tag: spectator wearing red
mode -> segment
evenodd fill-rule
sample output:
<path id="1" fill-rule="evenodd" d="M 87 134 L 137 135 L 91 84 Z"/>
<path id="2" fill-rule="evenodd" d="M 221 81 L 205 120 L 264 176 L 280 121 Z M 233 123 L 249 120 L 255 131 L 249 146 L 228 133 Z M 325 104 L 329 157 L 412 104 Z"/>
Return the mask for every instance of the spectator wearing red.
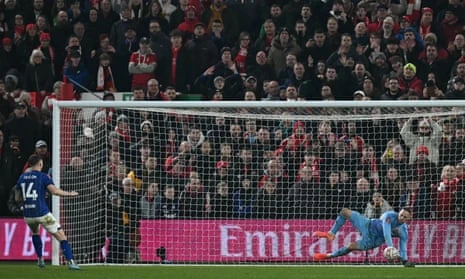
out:
<path id="1" fill-rule="evenodd" d="M 179 145 L 177 154 L 174 154 L 167 157 L 164 162 L 164 169 L 168 176 L 168 180 L 173 179 L 175 180 L 189 177 L 189 175 L 192 169 L 191 162 L 191 146 L 189 142 L 183 141 Z"/>
<path id="2" fill-rule="evenodd" d="M 186 50 L 183 46 L 182 32 L 176 29 L 170 33 L 170 39 L 171 47 L 165 61 L 169 61 L 169 65 L 167 69 L 163 69 L 163 71 L 167 72 L 168 78 L 168 84 L 174 86 L 178 91 L 182 92 L 186 92 L 185 82 L 186 78 L 186 72 L 183 66 L 186 62 Z"/>
<path id="3" fill-rule="evenodd" d="M 417 71 L 417 67 L 413 64 L 411 63 L 407 63 L 403 68 L 403 74 L 399 81 L 400 90 L 404 92 L 406 92 L 410 89 L 415 91 L 420 98 L 422 96 L 423 86 L 423 81 L 416 76 Z"/>
<path id="4" fill-rule="evenodd" d="M 97 69 L 96 78 L 96 85 L 95 87 L 97 92 L 104 91 L 112 91 L 110 92 L 117 91 L 117 90 L 115 86 L 115 82 L 112 71 L 111 62 L 111 58 L 109 54 L 107 53 L 101 53 L 99 57 L 99 64 Z"/>
<path id="5" fill-rule="evenodd" d="M 437 60 L 445 60 L 449 59 L 449 50 L 441 47 L 438 43 L 438 36 L 433 33 L 429 33 L 425 36 L 424 41 L 425 45 L 432 44 L 432 45 L 436 45 L 438 48 L 438 55 Z M 419 55 L 418 59 L 421 60 L 425 59 L 426 55 L 426 49 L 424 49 Z M 455 39 L 453 44 L 449 47 L 455 47 Z M 452 57 L 450 61 L 455 61 L 459 58 L 454 59 Z M 463 34 L 457 34 L 456 39 L 459 35 L 463 37 Z M 451 50 L 452 54 L 453 50 Z M 449 72 L 449 70 L 446 71 Z"/>
<path id="6" fill-rule="evenodd" d="M 18 49 L 14 48 L 13 41 L 12 39 L 8 37 L 4 37 L 1 41 L 2 42 L 2 46 L 0 48 L 0 77 L 5 77 L 5 76 L 10 69 L 22 69 L 24 66 L 24 61 L 21 60 L 17 50 Z"/>
<path id="7" fill-rule="evenodd" d="M 428 7 L 424 7 L 421 11 L 422 12 L 421 16 L 420 21 L 417 27 L 417 32 L 419 33 L 420 37 L 424 39 L 427 34 L 432 33 L 438 33 L 437 29 L 433 23 L 433 14 L 434 16 L 433 9 L 432 9 Z"/>
<path id="8" fill-rule="evenodd" d="M 237 46 L 233 47 L 231 51 L 232 57 L 232 58 L 235 62 L 238 69 L 239 73 L 246 73 L 247 67 L 247 66 L 252 64 L 253 62 L 253 56 L 254 52 L 252 49 L 250 42 L 251 38 L 250 39 L 250 34 L 246 32 L 241 32 L 239 36 L 239 41 Z"/>
<path id="9" fill-rule="evenodd" d="M 368 33 L 379 33 L 381 30 L 383 23 L 384 19 L 388 16 L 388 7 L 385 5 L 378 5 L 376 9 L 375 18 L 374 16 L 375 20 L 373 22 L 369 23 L 367 27 L 368 29 Z M 398 30 L 398 26 L 394 28 Z"/>
<path id="10" fill-rule="evenodd" d="M 264 51 L 267 55 L 269 51 L 270 50 L 273 39 L 275 37 L 276 33 L 276 26 L 275 22 L 271 19 L 268 19 L 264 21 L 263 26 L 263 30 L 264 30 L 257 40 L 255 41 L 253 46 L 256 51 Z"/>
<path id="11" fill-rule="evenodd" d="M 24 36 L 26 27 L 24 23 L 24 19 L 22 15 L 20 14 L 16 14 L 14 18 L 14 26 L 12 32 L 13 30 L 13 37 L 15 42 L 19 41 Z"/>
<path id="12" fill-rule="evenodd" d="M 177 26 L 177 29 L 184 33 L 184 38 L 189 38 L 193 36 L 194 31 L 195 27 L 200 21 L 197 15 L 197 11 L 196 7 L 192 5 L 188 5 L 186 10 L 185 11 L 185 16 L 184 21 Z"/>
<path id="13" fill-rule="evenodd" d="M 54 76 L 55 62 L 55 52 L 54 48 L 50 45 L 51 38 L 50 33 L 45 33 L 45 32 L 40 34 L 39 38 L 40 42 L 40 44 L 38 47 L 39 50 L 41 50 L 45 57 L 48 61 L 52 67 L 52 73 Z"/>
<path id="14" fill-rule="evenodd" d="M 132 74 L 132 84 L 131 82 L 133 88 L 138 87 L 145 87 L 147 83 L 150 79 L 155 77 L 154 72 L 157 65 L 157 60 L 156 56 L 152 51 L 149 46 L 149 40 L 145 37 L 140 39 L 139 45 L 140 49 L 132 54 L 129 61 L 128 69 L 130 74 Z"/>
<path id="15" fill-rule="evenodd" d="M 26 25 L 26 32 L 24 38 L 17 44 L 16 45 L 18 49 L 19 49 L 23 56 L 24 61 L 27 61 L 33 49 L 37 48 L 39 44 L 39 36 L 38 32 L 37 27 L 36 25 L 31 23 Z"/>
<path id="16" fill-rule="evenodd" d="M 457 177 L 457 173 L 454 166 L 447 165 L 443 167 L 441 175 L 441 179 L 437 184 L 432 185 L 433 201 L 435 201 L 433 204 L 433 208 L 432 217 L 439 219 L 447 219 L 455 217 L 455 198 L 457 194 L 457 190 L 459 185 L 459 180 Z"/>

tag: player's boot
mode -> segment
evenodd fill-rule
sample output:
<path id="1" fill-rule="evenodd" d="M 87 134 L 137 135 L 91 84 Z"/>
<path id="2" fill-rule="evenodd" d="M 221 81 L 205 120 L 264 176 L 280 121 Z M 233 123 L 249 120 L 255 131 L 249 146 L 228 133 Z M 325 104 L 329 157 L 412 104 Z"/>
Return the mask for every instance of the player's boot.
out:
<path id="1" fill-rule="evenodd" d="M 326 238 L 331 241 L 335 239 L 335 236 L 332 234 L 328 232 L 316 231 L 315 234 L 317 237 L 322 238 Z"/>
<path id="2" fill-rule="evenodd" d="M 38 259 L 38 264 L 37 264 L 39 268 L 45 268 L 45 263 L 43 259 Z"/>
<path id="3" fill-rule="evenodd" d="M 80 267 L 73 261 L 75 260 L 70 260 L 68 263 L 68 269 L 71 270 L 80 270 Z"/>
<path id="4" fill-rule="evenodd" d="M 323 253 L 316 253 L 313 255 L 313 259 L 316 261 L 320 261 L 325 260 L 330 258 L 329 254 Z"/>

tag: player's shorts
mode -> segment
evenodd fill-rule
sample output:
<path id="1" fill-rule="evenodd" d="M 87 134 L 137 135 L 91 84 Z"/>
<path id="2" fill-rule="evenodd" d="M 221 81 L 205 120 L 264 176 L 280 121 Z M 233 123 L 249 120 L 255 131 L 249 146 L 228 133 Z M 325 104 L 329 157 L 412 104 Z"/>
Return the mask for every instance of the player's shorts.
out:
<path id="1" fill-rule="evenodd" d="M 349 220 L 352 224 L 361 234 L 361 238 L 356 242 L 360 250 L 366 250 L 380 246 L 384 242 L 384 238 L 382 239 L 373 237 L 370 232 L 370 226 L 371 220 L 363 215 L 356 211 L 352 211 L 351 215 Z"/>
<path id="2" fill-rule="evenodd" d="M 51 213 L 49 213 L 45 215 L 40 217 L 25 217 L 25 221 L 32 231 L 36 231 L 39 225 L 42 225 L 49 233 L 53 234 L 57 232 L 57 231 L 62 228 L 55 218 Z"/>

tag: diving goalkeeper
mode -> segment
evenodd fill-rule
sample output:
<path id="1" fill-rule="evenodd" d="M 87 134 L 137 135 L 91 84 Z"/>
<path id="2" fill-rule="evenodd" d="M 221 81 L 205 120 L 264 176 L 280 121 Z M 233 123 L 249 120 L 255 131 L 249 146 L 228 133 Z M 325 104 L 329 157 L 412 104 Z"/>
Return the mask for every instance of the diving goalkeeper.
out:
<path id="1" fill-rule="evenodd" d="M 335 223 L 329 232 L 325 232 L 317 231 L 315 235 L 321 238 L 326 238 L 330 240 L 334 240 L 336 234 L 348 219 L 352 224 L 361 234 L 362 238 L 332 253 L 315 253 L 313 257 L 316 261 L 325 260 L 345 255 L 356 250 L 367 250 L 381 246 L 385 241 L 388 247 L 393 247 L 392 236 L 400 237 L 399 259 L 405 267 L 414 267 L 414 263 L 408 262 L 406 249 L 408 237 L 408 230 L 406 222 L 411 219 L 411 211 L 405 208 L 398 213 L 393 211 L 387 211 L 378 219 L 370 219 L 357 212 L 344 207 L 336 219 Z"/>

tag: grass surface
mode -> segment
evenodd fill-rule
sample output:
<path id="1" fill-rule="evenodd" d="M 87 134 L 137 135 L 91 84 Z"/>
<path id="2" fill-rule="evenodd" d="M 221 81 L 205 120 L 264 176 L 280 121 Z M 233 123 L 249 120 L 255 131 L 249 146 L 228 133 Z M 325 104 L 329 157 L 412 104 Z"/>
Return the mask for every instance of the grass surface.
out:
<path id="1" fill-rule="evenodd" d="M 430 278 L 461 279 L 465 278 L 465 267 L 421 267 L 413 268 L 391 267 L 349 267 L 327 266 L 322 267 L 292 266 L 278 266 L 274 267 L 264 266 L 162 266 L 81 266 L 82 270 L 78 271 L 70 271 L 64 266 L 57 267 L 48 265 L 45 269 L 40 269 L 31 263 L 12 264 L 2 263 L 0 267 L 0 278 L 57 279 L 105 278 L 114 279 L 128 279 L 137 278 L 176 279 L 180 278 L 197 279 L 244 279 L 248 278 L 267 279 L 298 279 L 302 278 L 329 279 L 341 278 L 348 279 L 355 278 L 359 279 L 390 278 L 408 279 L 413 278 Z"/>

